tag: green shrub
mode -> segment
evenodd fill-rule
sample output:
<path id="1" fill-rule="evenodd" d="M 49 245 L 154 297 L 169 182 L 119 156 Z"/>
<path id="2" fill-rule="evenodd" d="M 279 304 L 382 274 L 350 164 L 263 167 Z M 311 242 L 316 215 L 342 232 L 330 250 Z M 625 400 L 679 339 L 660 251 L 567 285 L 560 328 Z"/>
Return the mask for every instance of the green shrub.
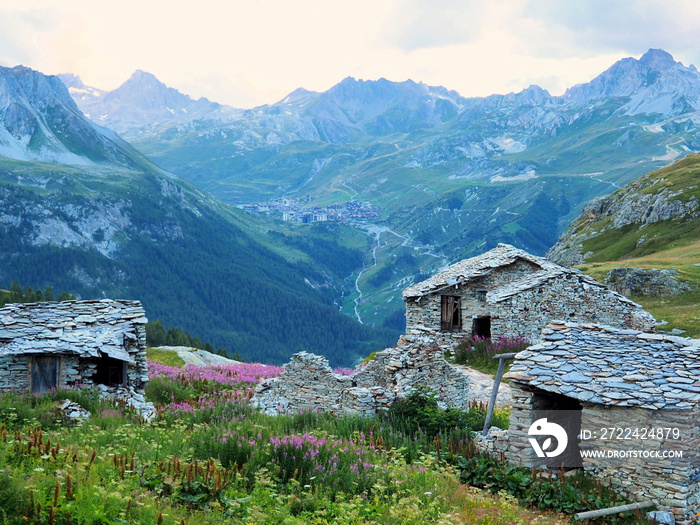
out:
<path id="1" fill-rule="evenodd" d="M 518 499 L 520 503 L 537 509 L 572 514 L 585 511 L 622 505 L 629 502 L 586 472 L 578 471 L 571 475 L 564 475 L 563 471 L 553 473 L 514 465 L 504 459 L 478 453 L 472 448 L 464 455 L 455 459 L 455 464 L 460 471 L 460 479 L 463 483 L 497 493 L 504 491 Z M 600 523 L 613 524 L 637 524 L 646 523 L 637 515 L 606 516 Z"/>
<path id="2" fill-rule="evenodd" d="M 185 402 L 197 397 L 197 393 L 191 388 L 184 386 L 180 383 L 167 378 L 152 378 L 145 387 L 144 391 L 147 399 L 157 405 L 164 405 L 175 402 L 178 403 Z"/>
<path id="3" fill-rule="evenodd" d="M 10 470 L 0 470 L 0 523 L 20 523 L 25 510 L 29 503 L 29 492 L 23 480 L 16 476 L 11 475 Z"/>
<path id="4" fill-rule="evenodd" d="M 404 429 L 408 433 L 414 433 L 421 430 L 431 437 L 446 429 L 460 427 L 464 421 L 462 412 L 454 409 L 443 410 L 439 408 L 435 393 L 428 389 L 423 385 L 419 385 L 406 397 L 397 399 L 390 407 L 387 415 L 389 421 Z"/>
<path id="5" fill-rule="evenodd" d="M 524 350 L 530 343 L 525 339 L 519 336 L 504 336 L 497 339 L 484 338 L 476 337 L 467 338 L 460 340 L 451 351 L 447 353 L 446 358 L 457 364 L 462 364 L 486 373 L 495 374 L 498 367 L 499 361 L 492 358 L 498 354 L 518 352 Z"/>

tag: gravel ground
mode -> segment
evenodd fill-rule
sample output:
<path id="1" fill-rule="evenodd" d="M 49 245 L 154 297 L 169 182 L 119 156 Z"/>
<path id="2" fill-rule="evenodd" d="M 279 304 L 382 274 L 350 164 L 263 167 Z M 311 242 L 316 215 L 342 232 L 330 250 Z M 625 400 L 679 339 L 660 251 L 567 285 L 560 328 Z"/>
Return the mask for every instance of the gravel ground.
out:
<path id="1" fill-rule="evenodd" d="M 470 377 L 470 397 L 478 401 L 489 402 L 492 392 L 494 383 L 494 379 L 491 375 L 463 366 L 455 365 Z M 511 404 L 511 387 L 502 381 L 499 386 L 498 395 L 496 401 L 496 406 L 507 405 Z"/>

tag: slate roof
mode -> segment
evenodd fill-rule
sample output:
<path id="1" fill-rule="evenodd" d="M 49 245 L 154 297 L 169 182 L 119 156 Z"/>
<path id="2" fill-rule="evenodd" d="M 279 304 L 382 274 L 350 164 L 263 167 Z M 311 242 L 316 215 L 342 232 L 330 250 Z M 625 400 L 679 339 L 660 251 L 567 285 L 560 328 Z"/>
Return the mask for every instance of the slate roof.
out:
<path id="1" fill-rule="evenodd" d="M 654 333 L 647 333 L 592 324 L 567 323 L 555 321 L 543 329 L 541 342 L 517 354 L 509 372 L 503 377 L 547 391 L 560 394 L 585 402 L 652 409 L 692 409 L 700 403 L 700 340 L 696 340 Z"/>
<path id="2" fill-rule="evenodd" d="M 77 354 L 83 357 L 99 357 L 104 354 L 123 361 L 134 362 L 134 356 L 127 352 L 124 344 L 126 340 L 138 341 L 137 326 L 148 323 L 144 311 L 139 301 L 98 300 L 100 301 L 77 301 L 19 304 L 7 305 L 0 309 L 0 356 L 28 354 Z"/>
<path id="3" fill-rule="evenodd" d="M 533 269 L 532 273 L 519 277 L 509 283 L 490 290 L 486 298 L 487 302 L 494 303 L 501 301 L 526 290 L 540 286 L 550 279 L 565 275 L 569 275 L 589 285 L 601 288 L 606 287 L 578 270 L 559 265 L 542 257 L 532 255 L 511 245 L 500 243 L 497 247 L 478 256 L 460 261 L 437 273 L 428 279 L 407 288 L 403 291 L 404 298 L 415 298 L 424 296 L 452 286 L 458 286 L 482 277 L 498 269 L 512 264 L 520 259 L 536 265 L 539 269 Z M 619 300 L 636 304 L 621 295 L 611 291 Z"/>

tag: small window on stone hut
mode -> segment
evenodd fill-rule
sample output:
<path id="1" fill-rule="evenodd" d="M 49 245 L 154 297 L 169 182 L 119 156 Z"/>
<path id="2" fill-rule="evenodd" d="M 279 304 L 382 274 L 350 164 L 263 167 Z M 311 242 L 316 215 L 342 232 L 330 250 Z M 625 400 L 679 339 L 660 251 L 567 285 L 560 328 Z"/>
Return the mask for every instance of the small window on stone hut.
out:
<path id="1" fill-rule="evenodd" d="M 443 295 L 441 298 L 441 331 L 462 331 L 461 305 L 461 297 L 457 296 L 451 296 Z"/>
<path id="2" fill-rule="evenodd" d="M 486 301 L 488 290 L 482 289 L 480 289 L 476 291 L 476 299 L 480 302 L 486 302 Z"/>

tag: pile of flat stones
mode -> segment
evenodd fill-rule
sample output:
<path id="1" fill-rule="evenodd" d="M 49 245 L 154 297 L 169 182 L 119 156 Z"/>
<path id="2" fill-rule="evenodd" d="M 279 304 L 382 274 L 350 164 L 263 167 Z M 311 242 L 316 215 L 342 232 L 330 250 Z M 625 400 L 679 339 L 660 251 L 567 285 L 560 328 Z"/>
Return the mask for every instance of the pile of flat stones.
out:
<path id="1" fill-rule="evenodd" d="M 87 420 L 90 416 L 90 412 L 85 409 L 77 403 L 67 399 L 58 404 L 60 410 L 64 413 L 67 418 L 74 420 L 78 420 L 83 421 Z"/>
<path id="2" fill-rule="evenodd" d="M 133 408 L 142 418 L 147 423 L 151 423 L 157 415 L 157 411 L 152 402 L 146 401 L 145 397 L 142 391 L 136 391 L 133 387 L 119 386 L 110 386 L 99 384 L 97 388 L 103 399 L 117 403 L 122 402 L 127 406 Z"/>
<path id="3" fill-rule="evenodd" d="M 366 365 L 350 376 L 333 373 L 327 360 L 321 356 L 305 352 L 295 354 L 289 363 L 285 364 L 283 375 L 259 383 L 251 400 L 253 406 L 270 415 L 294 413 L 307 410 L 367 415 L 371 416 L 378 410 L 386 409 L 398 398 L 405 397 L 420 384 L 435 393 L 439 406 L 467 408 L 469 400 L 469 380 L 466 374 L 446 361 L 440 348 L 436 346 L 427 338 L 403 336 L 396 347 L 379 352 Z"/>
<path id="4" fill-rule="evenodd" d="M 497 457 L 508 452 L 509 438 L 508 430 L 492 426 L 484 436 L 481 432 L 475 432 L 472 434 L 476 448 L 482 453 L 486 453 L 492 456 Z"/>

